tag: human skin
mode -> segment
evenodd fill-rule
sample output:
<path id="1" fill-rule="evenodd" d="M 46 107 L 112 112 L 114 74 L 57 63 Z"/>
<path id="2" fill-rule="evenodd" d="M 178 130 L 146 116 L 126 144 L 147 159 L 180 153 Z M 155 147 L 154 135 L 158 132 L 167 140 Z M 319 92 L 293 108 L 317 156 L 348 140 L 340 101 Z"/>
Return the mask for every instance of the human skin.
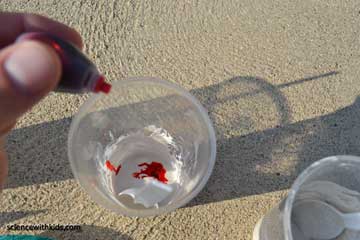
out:
<path id="1" fill-rule="evenodd" d="M 0 12 L 0 22 L 5 24 L 0 24 L 0 191 L 4 186 L 8 171 L 8 160 L 4 146 L 6 136 L 16 124 L 17 119 L 32 108 L 36 104 L 51 91 L 56 87 L 61 76 L 61 65 L 60 60 L 55 52 L 49 47 L 39 42 L 33 41 L 27 41 L 15 43 L 16 38 L 24 32 L 46 32 L 57 36 L 72 43 L 81 49 L 82 47 L 82 41 L 80 35 L 73 29 L 63 24 L 39 15 L 23 13 L 18 13 Z"/>

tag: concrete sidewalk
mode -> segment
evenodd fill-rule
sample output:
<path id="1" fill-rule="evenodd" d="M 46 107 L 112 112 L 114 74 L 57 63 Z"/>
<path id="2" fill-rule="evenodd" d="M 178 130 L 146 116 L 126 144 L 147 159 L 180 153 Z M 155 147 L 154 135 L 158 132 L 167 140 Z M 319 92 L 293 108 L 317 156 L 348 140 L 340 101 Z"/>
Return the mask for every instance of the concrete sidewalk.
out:
<path id="1" fill-rule="evenodd" d="M 1 0 L 0 10 L 34 12 L 48 16 L 73 26 L 83 35 L 86 52 L 112 83 L 128 76 L 156 76 L 182 85 L 198 98 L 208 110 L 216 128 L 218 141 L 218 156 L 214 172 L 205 189 L 188 205 L 169 214 L 150 218 L 128 218 L 113 214 L 95 204 L 74 180 L 68 161 L 66 143 L 71 118 L 87 97 L 53 93 L 23 118 L 9 137 L 7 147 L 10 160 L 9 182 L 2 195 L 0 210 L 0 233 L 7 233 L 6 224 L 80 224 L 83 232 L 33 232 L 41 235 L 67 239 L 130 239 L 134 240 L 191 239 L 250 239 L 255 222 L 284 196 L 299 172 L 316 160 L 329 155 L 340 154 L 360 155 L 360 100 L 355 101 L 360 92 L 360 2 L 355 0 L 343 1 L 282 0 L 264 1 L 256 0 L 228 1 L 160 1 L 36 0 Z M 32 232 L 10 232 L 15 234 Z"/>

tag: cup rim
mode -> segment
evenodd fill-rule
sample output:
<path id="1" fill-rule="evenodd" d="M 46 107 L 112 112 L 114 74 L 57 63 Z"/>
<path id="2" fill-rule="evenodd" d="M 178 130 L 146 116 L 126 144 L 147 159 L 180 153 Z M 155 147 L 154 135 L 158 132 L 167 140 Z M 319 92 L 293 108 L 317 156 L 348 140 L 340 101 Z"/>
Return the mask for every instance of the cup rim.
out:
<path id="1" fill-rule="evenodd" d="M 178 94 L 186 98 L 195 106 L 206 126 L 209 135 L 210 149 L 210 157 L 208 163 L 208 168 L 203 176 L 191 192 L 177 202 L 157 209 L 137 210 L 127 209 L 122 207 L 112 208 L 111 209 L 104 205 L 95 195 L 100 193 L 95 193 L 91 191 L 81 182 L 74 163 L 74 158 L 72 157 L 73 143 L 74 135 L 81 119 L 86 114 L 86 110 L 92 106 L 99 98 L 106 97 L 106 95 L 101 93 L 97 94 L 91 93 L 89 98 L 81 105 L 77 113 L 75 114 L 70 127 L 68 138 L 68 156 L 71 168 L 74 175 L 79 184 L 85 191 L 96 203 L 121 215 L 135 217 L 145 217 L 165 214 L 183 206 L 192 200 L 203 189 L 211 175 L 215 164 L 216 156 L 216 137 L 214 128 L 206 110 L 196 98 L 185 89 L 177 84 L 155 77 L 142 77 L 131 77 L 120 80 L 113 83 L 112 84 L 118 87 L 137 83 L 156 84 L 174 90 Z"/>
<path id="2" fill-rule="evenodd" d="M 320 169 L 327 165 L 334 164 L 332 163 L 343 161 L 349 161 L 351 162 L 356 161 L 360 162 L 360 157 L 351 155 L 337 155 L 333 156 L 330 156 L 317 161 L 313 163 L 303 171 L 301 173 L 296 179 L 293 184 L 287 196 L 285 203 L 283 219 L 282 218 L 283 224 L 283 229 L 285 237 L 285 240 L 293 240 L 291 228 L 291 217 L 292 207 L 295 200 L 295 197 L 300 188 L 307 178 L 316 172 Z"/>

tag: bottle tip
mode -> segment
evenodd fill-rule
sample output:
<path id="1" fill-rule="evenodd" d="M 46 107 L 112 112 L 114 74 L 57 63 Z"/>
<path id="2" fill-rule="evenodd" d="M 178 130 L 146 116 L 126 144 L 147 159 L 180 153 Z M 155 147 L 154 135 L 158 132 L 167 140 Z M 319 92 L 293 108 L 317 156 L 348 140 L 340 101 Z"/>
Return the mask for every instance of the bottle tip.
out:
<path id="1" fill-rule="evenodd" d="M 96 83 L 96 87 L 95 85 L 94 91 L 95 93 L 102 92 L 106 94 L 108 94 L 110 92 L 112 85 L 106 82 L 105 83 L 105 79 L 104 76 L 100 76 L 97 80 Z"/>

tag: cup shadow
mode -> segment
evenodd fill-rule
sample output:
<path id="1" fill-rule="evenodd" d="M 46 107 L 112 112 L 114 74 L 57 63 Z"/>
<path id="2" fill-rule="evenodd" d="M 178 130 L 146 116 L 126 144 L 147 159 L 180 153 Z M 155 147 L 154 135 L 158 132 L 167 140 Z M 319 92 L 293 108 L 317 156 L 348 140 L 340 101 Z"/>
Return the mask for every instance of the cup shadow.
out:
<path id="1" fill-rule="evenodd" d="M 360 155 L 360 125 L 356 122 L 360 117 L 360 97 L 354 104 L 331 114 L 297 123 L 253 133 L 243 136 L 218 141 L 218 156 L 213 173 L 205 188 L 188 206 L 191 206 L 226 200 L 290 188 L 297 176 L 307 167 L 314 162 L 328 156 L 337 155 Z"/>
<path id="2" fill-rule="evenodd" d="M 360 117 L 360 97 L 358 97 L 353 104 L 330 114 L 291 124 L 280 124 L 273 128 L 269 128 L 265 130 L 228 138 L 223 138 L 218 141 L 218 155 L 213 173 L 205 188 L 188 206 L 191 206 L 226 200 L 290 188 L 297 176 L 307 167 L 314 162 L 325 157 L 335 155 L 360 155 L 360 125 L 357 121 Z"/>

